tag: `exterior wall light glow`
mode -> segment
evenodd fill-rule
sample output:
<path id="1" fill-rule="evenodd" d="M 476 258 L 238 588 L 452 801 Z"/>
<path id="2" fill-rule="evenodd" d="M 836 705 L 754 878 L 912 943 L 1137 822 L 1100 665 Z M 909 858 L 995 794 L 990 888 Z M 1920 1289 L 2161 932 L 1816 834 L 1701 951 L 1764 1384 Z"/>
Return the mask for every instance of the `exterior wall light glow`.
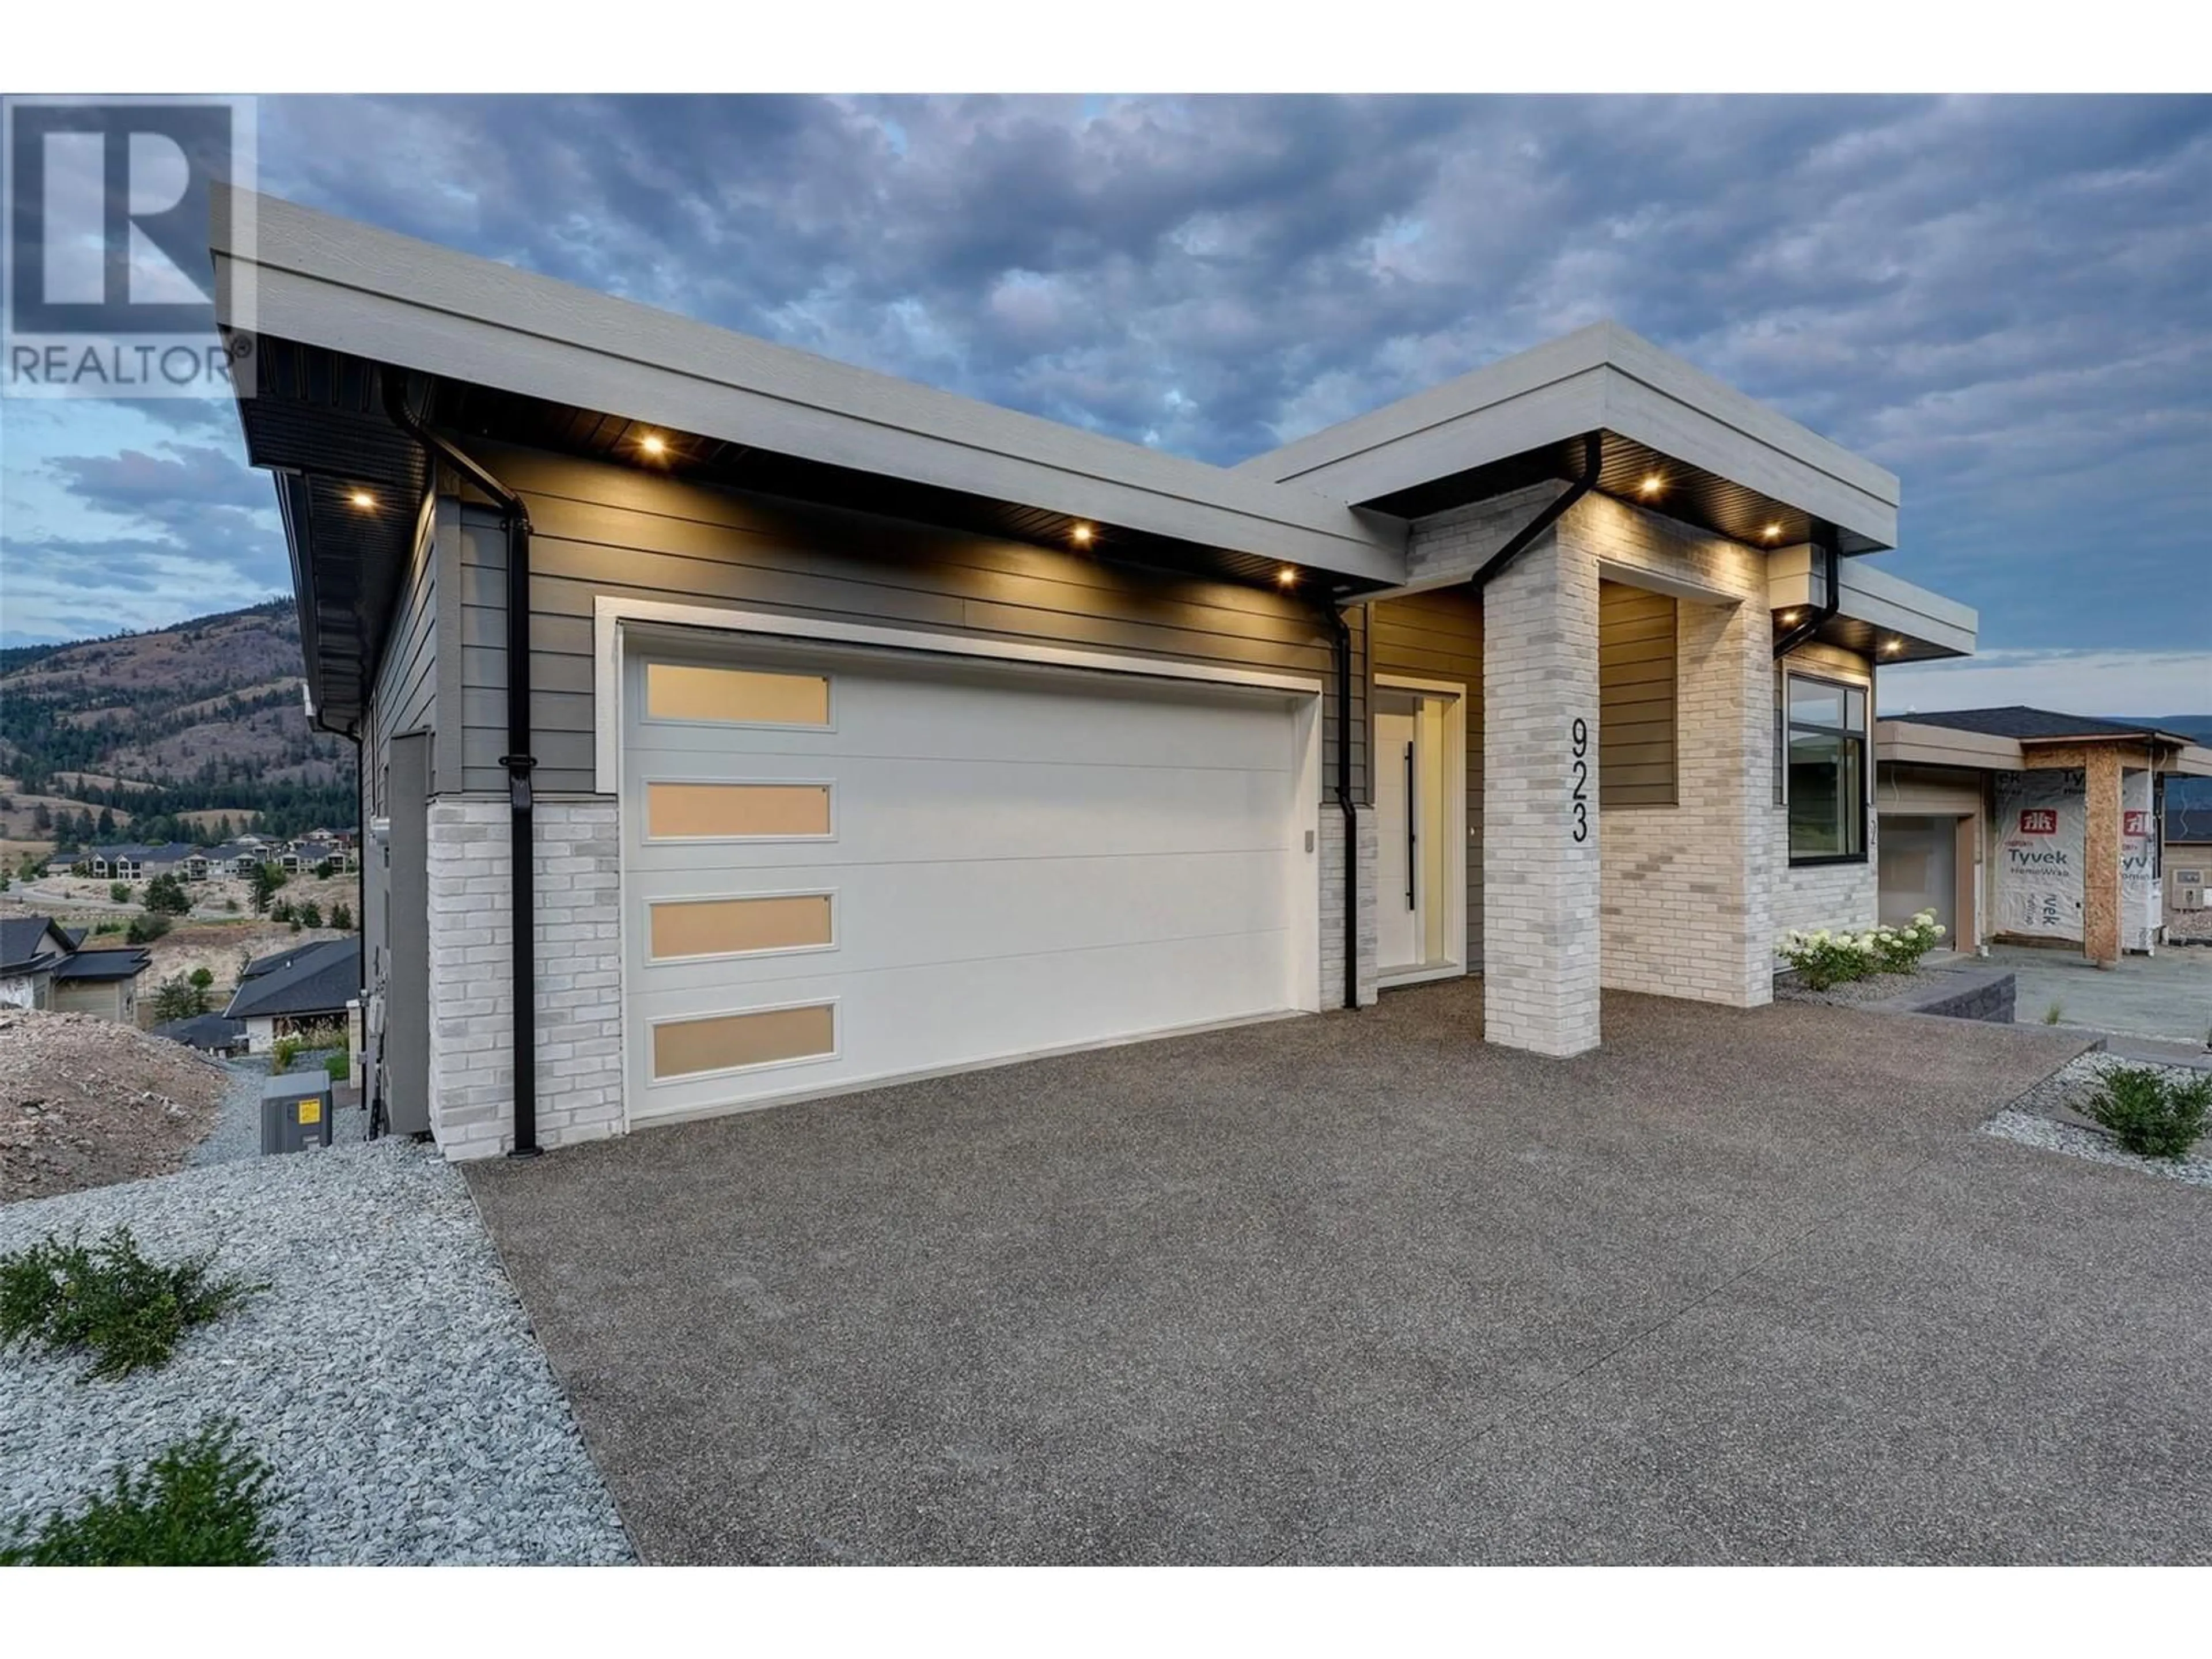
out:
<path id="1" fill-rule="evenodd" d="M 640 441 L 640 447 L 643 453 L 648 456 L 657 458 L 662 457 L 666 452 L 667 446 L 665 439 L 657 434 L 647 434 Z"/>
<path id="2" fill-rule="evenodd" d="M 1784 624 L 1792 624 L 1797 620 L 1799 613 L 1794 610 L 1783 612 L 1779 619 Z"/>
<path id="3" fill-rule="evenodd" d="M 1277 579 L 1279 585 L 1286 588 L 1295 585 L 1298 578 L 1298 574 L 1296 568 L 1285 565 L 1278 571 Z"/>
<path id="4" fill-rule="evenodd" d="M 1645 476 L 1640 485 L 1640 493 L 1646 497 L 1657 495 L 1662 489 L 1664 482 L 1660 475 L 1655 473 Z"/>
<path id="5" fill-rule="evenodd" d="M 1887 654 L 1896 654 L 1903 650 L 1903 642 L 1901 639 L 1893 638 L 1886 642 L 1884 648 Z"/>
<path id="6" fill-rule="evenodd" d="M 1089 545 L 1092 539 L 1094 532 L 1092 527 L 1087 524 L 1079 523 L 1073 526 L 1070 533 L 1072 540 L 1078 545 Z"/>
<path id="7" fill-rule="evenodd" d="M 1763 533 L 1765 538 L 1769 541 L 1776 540 L 1782 532 L 1782 526 L 1778 523 L 1771 523 L 1765 527 Z"/>
<path id="8" fill-rule="evenodd" d="M 356 508 L 366 511 L 374 509 L 377 505 L 376 498 L 368 490 L 357 489 L 351 492 L 349 497 L 350 504 Z"/>

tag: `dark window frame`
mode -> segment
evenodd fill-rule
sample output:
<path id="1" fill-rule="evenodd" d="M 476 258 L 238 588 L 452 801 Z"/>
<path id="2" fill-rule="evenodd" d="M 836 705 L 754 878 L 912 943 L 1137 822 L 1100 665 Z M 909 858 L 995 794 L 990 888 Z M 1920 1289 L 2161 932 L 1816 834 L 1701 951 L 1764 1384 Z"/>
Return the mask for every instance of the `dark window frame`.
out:
<path id="1" fill-rule="evenodd" d="M 1872 722 L 1872 688 L 1869 684 L 1785 668 L 1782 676 L 1779 772 L 1783 792 L 1785 836 L 1790 837 L 1788 861 L 1791 868 L 1868 863 L 1869 857 L 1873 787 L 1869 769 L 1872 762 L 1869 729 Z M 1789 750 L 1792 738 L 1799 732 L 1841 740 L 1845 746 L 1856 744 L 1857 850 L 1838 853 L 1801 854 L 1796 850 L 1788 811 Z M 1791 693 L 1794 683 L 1801 682 L 1837 691 L 1844 724 L 1835 726 L 1796 717 Z M 1850 697 L 1854 692 L 1861 697 L 1863 725 L 1855 731 L 1849 725 Z"/>

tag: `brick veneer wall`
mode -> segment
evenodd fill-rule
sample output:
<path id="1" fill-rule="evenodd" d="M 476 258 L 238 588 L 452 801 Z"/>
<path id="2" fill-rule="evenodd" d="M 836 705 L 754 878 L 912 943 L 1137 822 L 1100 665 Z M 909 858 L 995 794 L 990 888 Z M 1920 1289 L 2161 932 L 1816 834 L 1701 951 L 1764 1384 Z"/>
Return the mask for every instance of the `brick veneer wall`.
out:
<path id="1" fill-rule="evenodd" d="M 1490 1042 L 1564 1057 L 1595 1047 L 1600 1039 L 1600 947 L 1598 893 L 1601 827 L 1596 799 L 1598 576 L 1595 560 L 1565 543 L 1557 528 L 1544 534 L 1485 592 L 1484 941 L 1486 1037 Z M 1569 802 L 1573 783 L 1570 728 L 1577 715 L 1587 723 L 1587 836 L 1574 841 Z"/>
<path id="2" fill-rule="evenodd" d="M 1344 889 L 1343 878 L 1344 820 L 1341 809 L 1332 800 L 1320 807 L 1317 842 L 1320 852 L 1320 1005 L 1323 1009 L 1344 1007 Z M 1379 994 L 1377 974 L 1378 914 L 1376 902 L 1379 853 L 1373 806 L 1361 804 L 1355 808 L 1358 864 L 1359 975 L 1357 988 L 1360 1006 L 1373 1005 Z"/>
<path id="3" fill-rule="evenodd" d="M 428 851 L 430 908 L 430 1105 L 433 1133 L 445 1155 L 456 1159 L 496 1155 L 512 1146 L 514 1090 L 508 812 L 504 800 L 445 797 L 430 804 Z M 548 1148 L 617 1133 L 623 1123 L 618 810 L 612 801 L 539 800 L 534 908 L 538 975 L 538 1126 L 539 1143 Z"/>
<path id="4" fill-rule="evenodd" d="M 1601 833 L 1601 976 L 1604 987 L 1749 1007 L 1771 1001 L 1771 632 L 1764 554 L 1612 499 L 1590 495 L 1563 520 L 1561 534 L 1585 559 L 1607 561 L 1612 580 L 1632 580 L 1635 572 L 1730 594 L 1735 604 L 1681 598 L 1677 608 L 1677 789 L 1674 806 L 1620 808 L 1605 813 Z"/>

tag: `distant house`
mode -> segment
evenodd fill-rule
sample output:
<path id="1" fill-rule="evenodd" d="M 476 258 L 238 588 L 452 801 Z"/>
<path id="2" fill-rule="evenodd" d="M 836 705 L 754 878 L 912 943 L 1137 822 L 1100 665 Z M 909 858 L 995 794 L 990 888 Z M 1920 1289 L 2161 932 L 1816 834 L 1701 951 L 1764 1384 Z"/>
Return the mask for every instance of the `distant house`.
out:
<path id="1" fill-rule="evenodd" d="M 52 969 L 53 1012 L 88 1013 L 124 1024 L 137 1024 L 137 982 L 150 965 L 150 954 L 142 947 L 76 951 Z"/>
<path id="2" fill-rule="evenodd" d="M 311 871 L 325 862 L 343 870 L 352 866 L 352 855 L 349 848 L 335 841 L 314 838 L 303 838 L 292 843 L 283 857 L 283 867 L 289 872 Z"/>
<path id="3" fill-rule="evenodd" d="M 2164 915 L 2168 939 L 2177 941 L 2212 941 L 2212 805 L 2169 800 L 2166 805 L 2163 823 L 2164 856 Z"/>
<path id="4" fill-rule="evenodd" d="M 124 844 L 94 847 L 79 855 L 76 866 L 94 878 L 130 881 L 148 879 L 164 874 L 183 873 L 198 850 L 186 843 L 173 842 L 156 845 Z"/>
<path id="5" fill-rule="evenodd" d="M 80 948 L 83 934 L 65 930 L 44 916 L 0 919 L 0 1002 L 16 1007 L 88 1013 L 126 1024 L 137 1023 L 138 980 L 150 964 L 149 952 L 137 947 L 86 951 Z"/>
<path id="6" fill-rule="evenodd" d="M 1992 942 L 2071 945 L 2101 964 L 2157 947 L 2175 902 L 2171 877 L 2161 904 L 2161 871 L 2212 867 L 2178 858 L 2171 812 L 2160 835 L 2160 798 L 2167 784 L 2212 776 L 2212 751 L 2183 734 L 2150 726 L 2019 706 L 1887 716 L 1875 724 L 1880 918 L 1893 924 L 1933 908 L 1960 949 Z"/>
<path id="7" fill-rule="evenodd" d="M 210 1013 L 157 1024 L 150 1028 L 153 1034 L 208 1053 L 227 1054 L 244 1052 L 248 1042 L 244 1022 L 217 1014 Z"/>
<path id="8" fill-rule="evenodd" d="M 267 847 L 257 838 L 246 838 L 228 842 L 214 848 L 197 849 L 187 861 L 186 873 L 195 879 L 250 876 L 254 868 L 269 860 Z"/>
<path id="9" fill-rule="evenodd" d="M 298 946 L 249 963 L 223 1017 L 244 1023 L 248 1053 L 268 1053 L 276 1039 L 307 1026 L 346 1022 L 349 1005 L 360 996 L 362 985 L 360 941 L 356 936 Z"/>
<path id="10" fill-rule="evenodd" d="M 0 919 L 0 1006 L 40 1009 L 51 1007 L 51 969 L 76 949 L 73 938 L 48 918 L 33 915 Z"/>

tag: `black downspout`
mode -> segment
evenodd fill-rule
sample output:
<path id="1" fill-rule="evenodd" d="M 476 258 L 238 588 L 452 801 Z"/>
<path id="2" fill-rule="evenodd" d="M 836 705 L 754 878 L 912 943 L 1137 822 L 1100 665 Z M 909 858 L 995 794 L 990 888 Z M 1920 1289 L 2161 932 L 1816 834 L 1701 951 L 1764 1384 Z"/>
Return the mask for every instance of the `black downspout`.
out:
<path id="1" fill-rule="evenodd" d="M 1838 538 L 1834 526 L 1817 520 L 1813 526 L 1812 538 L 1822 558 L 1823 597 L 1818 605 L 1809 606 L 1807 614 L 1799 623 L 1776 638 L 1772 649 L 1773 659 L 1779 660 L 1808 640 L 1838 612 L 1840 605 L 1840 558 Z"/>
<path id="2" fill-rule="evenodd" d="M 1334 629 L 1337 702 L 1336 780 L 1334 791 L 1344 823 L 1345 957 L 1345 1008 L 1355 1012 L 1358 1009 L 1358 951 L 1356 814 L 1352 787 L 1352 723 L 1351 633 L 1341 607 L 1332 600 L 1323 605 Z"/>
<path id="3" fill-rule="evenodd" d="M 1557 498 L 1538 513 L 1474 573 L 1469 582 L 1479 591 L 1506 570 L 1531 544 L 1598 483 L 1602 466 L 1602 434 L 1592 431 L 1583 435 L 1584 459 L 1583 471 Z"/>
<path id="4" fill-rule="evenodd" d="M 384 386 L 386 410 L 395 423 L 445 460 L 499 505 L 507 538 L 506 634 L 507 753 L 500 758 L 509 780 L 513 1021 L 514 1106 L 513 1157 L 527 1158 L 540 1153 L 536 1137 L 534 893 L 534 806 L 532 794 L 529 564 L 531 526 L 524 501 L 477 461 L 424 425 L 408 406 L 401 380 L 387 373 Z"/>

